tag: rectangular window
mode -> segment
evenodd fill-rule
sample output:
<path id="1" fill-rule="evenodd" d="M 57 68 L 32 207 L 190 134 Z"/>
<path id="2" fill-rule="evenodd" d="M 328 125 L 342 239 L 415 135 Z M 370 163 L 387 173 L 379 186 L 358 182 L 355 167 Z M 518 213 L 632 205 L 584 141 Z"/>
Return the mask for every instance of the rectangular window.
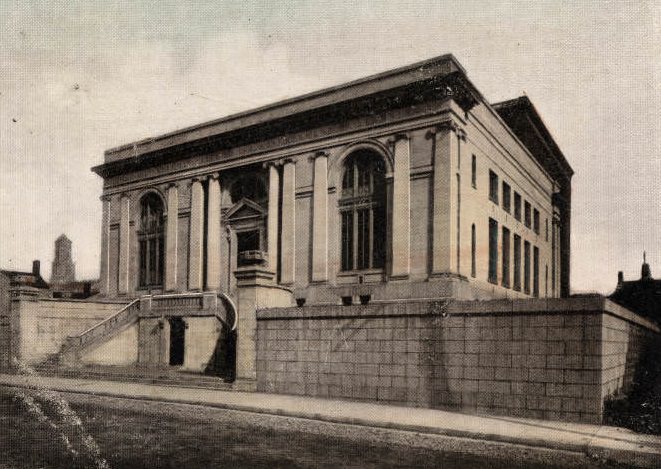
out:
<path id="1" fill-rule="evenodd" d="M 498 252 L 498 224 L 494 219 L 489 218 L 489 258 L 488 281 L 492 283 L 497 283 Z"/>
<path id="2" fill-rule="evenodd" d="M 503 180 L 502 191 L 502 196 L 503 208 L 506 212 L 510 213 L 511 209 L 511 189 L 509 185 L 505 182 Z"/>
<path id="3" fill-rule="evenodd" d="M 471 275 L 472 277 L 476 277 L 476 231 L 475 224 L 472 225 L 471 236 Z"/>
<path id="4" fill-rule="evenodd" d="M 521 240 L 520 236 L 515 234 L 514 237 L 514 265 L 513 269 L 514 273 L 513 286 L 514 290 L 519 291 L 521 290 Z"/>
<path id="5" fill-rule="evenodd" d="M 342 218 L 342 271 L 348 271 L 353 270 L 353 211 L 342 211 Z"/>
<path id="6" fill-rule="evenodd" d="M 530 249 L 531 245 L 528 241 L 524 241 L 524 291 L 526 294 L 530 294 L 530 275 L 531 271 L 530 266 L 531 268 L 530 261 Z"/>
<path id="7" fill-rule="evenodd" d="M 552 221 L 552 233 L 551 237 L 552 249 L 552 264 L 551 273 L 552 293 L 555 297 L 556 287 L 556 274 L 557 270 L 556 263 L 556 248 L 557 250 L 556 241 L 556 223 Z"/>
<path id="8" fill-rule="evenodd" d="M 498 176 L 494 172 L 490 170 L 489 173 L 489 196 L 490 200 L 496 204 L 500 203 L 499 202 L 498 197 L 499 187 L 498 180 Z"/>
<path id="9" fill-rule="evenodd" d="M 548 228 L 548 218 L 545 218 L 545 241 L 548 242 L 549 231 Z"/>
<path id="10" fill-rule="evenodd" d="M 531 206 L 529 202 L 525 201 L 524 206 L 525 208 L 524 212 L 525 221 L 525 225 L 527 228 L 531 228 Z"/>
<path id="11" fill-rule="evenodd" d="M 514 215 L 516 220 L 521 221 L 521 195 L 516 192 L 514 192 Z"/>
<path id="12" fill-rule="evenodd" d="M 473 154 L 472 157 L 471 176 L 472 175 L 471 179 L 472 183 L 472 187 L 475 188 L 477 187 L 477 162 L 476 155 Z"/>
<path id="13" fill-rule="evenodd" d="M 503 226 L 502 231 L 502 286 L 508 288 L 510 287 L 510 230 Z"/>
<path id="14" fill-rule="evenodd" d="M 539 249 L 535 246 L 533 249 L 533 294 L 535 297 L 539 297 Z"/>
<path id="15" fill-rule="evenodd" d="M 260 242 L 261 234 L 259 230 L 251 230 L 249 231 L 245 231 L 237 232 L 237 247 L 238 257 L 237 262 L 239 266 L 250 265 L 255 263 L 255 259 L 251 256 L 254 251 L 259 251 L 261 247 Z"/>
<path id="16" fill-rule="evenodd" d="M 538 210 L 534 208 L 533 213 L 533 227 L 534 231 L 536 234 L 540 234 L 540 214 Z"/>

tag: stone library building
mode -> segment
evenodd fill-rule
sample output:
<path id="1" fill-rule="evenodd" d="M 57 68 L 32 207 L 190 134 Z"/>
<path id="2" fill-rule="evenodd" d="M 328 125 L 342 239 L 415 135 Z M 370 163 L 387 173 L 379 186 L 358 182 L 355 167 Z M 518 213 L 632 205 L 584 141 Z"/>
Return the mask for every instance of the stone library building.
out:
<path id="1" fill-rule="evenodd" d="M 594 422 L 601 419 L 604 401 L 627 391 L 638 357 L 659 333 L 655 324 L 601 297 L 570 298 L 571 167 L 528 97 L 488 103 L 453 55 L 446 55 L 242 113 L 107 150 L 102 164 L 92 169 L 103 179 L 100 294 L 83 302 L 96 316 L 79 313 L 80 302 L 16 300 L 23 316 L 15 353 L 30 363 L 50 363 L 52 369 L 139 374 L 190 372 L 233 388 L 556 419 Z M 39 319 L 47 308 L 59 310 L 64 320 L 39 328 Z M 29 347 L 40 334 L 45 347 Z"/>

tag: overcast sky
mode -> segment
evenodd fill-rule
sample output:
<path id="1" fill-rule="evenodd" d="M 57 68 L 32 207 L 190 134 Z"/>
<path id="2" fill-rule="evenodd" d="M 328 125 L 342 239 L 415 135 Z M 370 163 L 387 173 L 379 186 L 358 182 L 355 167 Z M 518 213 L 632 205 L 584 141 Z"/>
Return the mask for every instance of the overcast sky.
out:
<path id="1" fill-rule="evenodd" d="M 468 76 L 490 102 L 528 94 L 574 169 L 572 220 L 572 286 L 575 291 L 613 291 L 618 269 L 628 278 L 639 278 L 643 250 L 647 250 L 653 274 L 661 279 L 661 15 L 658 1 L 421 1 L 197 1 L 189 5 L 182 1 L 56 1 L 0 0 L 0 268 L 30 269 L 31 259 L 41 259 L 48 280 L 55 238 L 63 232 L 72 239 L 78 278 L 98 277 L 101 223 L 101 181 L 89 168 L 100 163 L 107 148 L 446 53 L 453 53 L 467 70 Z"/>

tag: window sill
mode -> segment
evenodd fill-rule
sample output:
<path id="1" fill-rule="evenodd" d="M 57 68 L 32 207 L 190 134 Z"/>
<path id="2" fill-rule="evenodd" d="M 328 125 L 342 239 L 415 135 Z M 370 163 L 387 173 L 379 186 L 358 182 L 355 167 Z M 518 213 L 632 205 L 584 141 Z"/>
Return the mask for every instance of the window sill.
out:
<path id="1" fill-rule="evenodd" d="M 339 272 L 337 275 L 337 285 L 348 285 L 363 284 L 380 283 L 385 280 L 385 269 L 368 269 L 370 270 L 365 270 L 345 272 Z"/>
<path id="2" fill-rule="evenodd" d="M 147 294 L 156 293 L 162 293 L 164 290 L 162 285 L 151 285 L 149 286 L 139 286 L 136 290 L 136 291 L 141 292 L 146 292 Z"/>
<path id="3" fill-rule="evenodd" d="M 376 269 L 368 269 L 360 270 L 342 271 L 338 272 L 337 276 L 351 276 L 358 275 L 371 274 L 375 274 L 384 273 L 384 269 L 380 268 Z"/>

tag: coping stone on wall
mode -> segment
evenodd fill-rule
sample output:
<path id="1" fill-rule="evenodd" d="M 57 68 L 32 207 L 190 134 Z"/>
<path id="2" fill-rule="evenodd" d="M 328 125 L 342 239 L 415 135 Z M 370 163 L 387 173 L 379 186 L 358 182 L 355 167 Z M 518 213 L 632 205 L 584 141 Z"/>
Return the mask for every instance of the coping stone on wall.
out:
<path id="1" fill-rule="evenodd" d="M 385 302 L 366 305 L 343 306 L 339 305 L 313 305 L 301 307 L 273 308 L 257 310 L 257 320 L 331 318 L 377 316 L 432 316 L 438 314 L 438 308 L 430 307 L 435 303 L 440 304 L 443 313 L 454 315 L 480 315 L 553 313 L 562 314 L 570 314 L 574 312 L 591 312 L 595 314 L 605 313 L 646 328 L 657 333 L 661 333 L 661 328 L 652 322 L 602 296 L 592 296 L 565 298 L 505 299 L 481 301 L 469 301 L 449 300 L 442 298 L 437 300 Z"/>

